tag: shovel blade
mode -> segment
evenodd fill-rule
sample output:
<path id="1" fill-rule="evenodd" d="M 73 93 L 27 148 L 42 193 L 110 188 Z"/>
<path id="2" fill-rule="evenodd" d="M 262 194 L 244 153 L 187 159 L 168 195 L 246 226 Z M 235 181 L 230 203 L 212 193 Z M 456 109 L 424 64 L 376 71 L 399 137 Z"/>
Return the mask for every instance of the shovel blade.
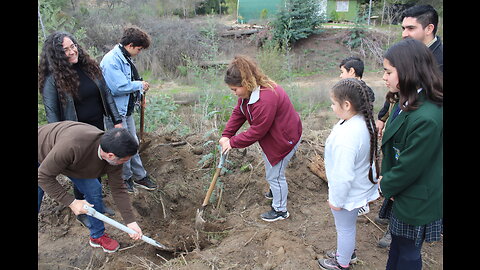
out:
<path id="1" fill-rule="evenodd" d="M 202 209 L 197 209 L 197 212 L 195 220 L 195 228 L 198 230 L 202 230 L 206 221 L 203 218 L 204 207 L 200 208 Z"/>

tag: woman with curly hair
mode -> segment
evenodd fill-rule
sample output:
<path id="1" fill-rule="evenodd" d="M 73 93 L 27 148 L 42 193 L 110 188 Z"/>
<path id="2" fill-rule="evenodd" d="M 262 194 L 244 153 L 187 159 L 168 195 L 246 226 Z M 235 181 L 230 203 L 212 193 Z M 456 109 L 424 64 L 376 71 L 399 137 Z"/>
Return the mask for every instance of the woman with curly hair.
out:
<path id="1" fill-rule="evenodd" d="M 104 122 L 104 115 L 112 119 L 116 127 L 121 127 L 122 118 L 119 114 L 109 88 L 107 86 L 98 63 L 88 55 L 86 51 L 81 47 L 71 33 L 56 31 L 48 36 L 44 43 L 40 57 L 40 62 L 38 68 L 38 83 L 44 106 L 48 123 L 69 120 L 87 123 L 105 131 Z M 82 224 L 89 228 L 90 222 L 84 215 L 77 217 Z M 83 199 L 83 195 L 74 184 L 74 192 L 76 199 Z M 39 189 L 39 200 L 43 195 L 43 191 Z M 110 209 L 106 208 L 107 213 L 114 214 Z M 99 186 L 101 191 L 101 183 Z"/>
<path id="2" fill-rule="evenodd" d="M 98 63 L 88 55 L 86 51 L 78 44 L 73 36 L 66 32 L 57 31 L 48 36 L 44 43 L 41 54 L 38 70 L 38 83 L 40 92 L 42 95 L 48 123 L 66 120 L 78 121 L 93 125 L 102 130 L 105 130 L 103 122 L 103 115 L 108 115 L 117 126 L 121 128 L 121 118 L 112 97 L 111 93 L 106 84 Z"/>

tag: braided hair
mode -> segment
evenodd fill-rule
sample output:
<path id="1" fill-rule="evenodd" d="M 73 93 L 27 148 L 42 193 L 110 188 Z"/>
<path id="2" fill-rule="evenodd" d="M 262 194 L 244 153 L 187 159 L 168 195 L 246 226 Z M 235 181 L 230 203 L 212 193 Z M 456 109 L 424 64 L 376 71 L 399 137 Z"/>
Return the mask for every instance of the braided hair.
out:
<path id="1" fill-rule="evenodd" d="M 365 119 L 366 125 L 370 135 L 370 165 L 368 177 L 371 183 L 376 184 L 373 174 L 372 165 L 374 162 L 377 174 L 375 179 L 378 179 L 379 169 L 379 164 L 378 159 L 379 159 L 377 133 L 373 111 L 373 107 L 369 100 L 368 93 L 368 87 L 363 81 L 353 78 L 349 78 L 345 79 L 342 79 L 333 86 L 332 91 L 333 95 L 337 101 L 341 103 L 348 100 L 352 105 L 355 111 L 359 113 L 362 113 Z"/>

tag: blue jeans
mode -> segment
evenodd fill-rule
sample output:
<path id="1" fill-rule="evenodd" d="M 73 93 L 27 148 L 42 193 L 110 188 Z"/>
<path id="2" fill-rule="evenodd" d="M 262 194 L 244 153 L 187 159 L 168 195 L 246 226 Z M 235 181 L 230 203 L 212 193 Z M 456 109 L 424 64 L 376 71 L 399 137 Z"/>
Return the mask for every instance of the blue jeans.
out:
<path id="1" fill-rule="evenodd" d="M 85 200 L 90 203 L 94 205 L 94 209 L 101 213 L 104 213 L 104 206 L 102 196 L 102 186 L 96 178 L 90 179 L 78 179 L 68 177 L 85 196 Z M 101 237 L 104 233 L 105 229 L 103 222 L 91 216 L 87 216 L 89 220 L 91 225 L 89 229 L 90 231 L 90 236 L 93 238 L 97 238 Z M 39 212 L 44 193 L 44 191 L 38 186 L 38 212 Z"/>
<path id="2" fill-rule="evenodd" d="M 421 251 L 422 245 L 415 246 L 415 241 L 413 240 L 391 234 L 392 240 L 390 245 L 390 249 L 386 267 L 386 270 L 418 270 L 422 269 L 422 264 Z"/>
<path id="3" fill-rule="evenodd" d="M 122 176 L 123 180 L 129 180 L 132 176 L 136 180 L 140 180 L 147 176 L 147 172 L 144 168 L 139 154 L 137 153 L 131 157 L 131 159 L 126 162 L 122 165 L 123 167 Z M 128 130 L 130 134 L 134 137 L 138 144 L 139 141 L 136 132 L 136 128 L 134 120 L 133 114 L 129 116 L 122 116 L 122 126 Z M 109 117 L 104 117 L 104 121 L 106 129 L 111 129 L 115 127 L 112 121 Z"/>

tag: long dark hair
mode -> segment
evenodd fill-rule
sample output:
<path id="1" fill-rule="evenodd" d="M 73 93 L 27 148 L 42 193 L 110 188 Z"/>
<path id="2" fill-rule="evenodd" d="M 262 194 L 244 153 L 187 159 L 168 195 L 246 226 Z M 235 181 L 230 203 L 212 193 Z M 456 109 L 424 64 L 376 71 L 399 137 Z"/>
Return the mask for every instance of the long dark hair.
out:
<path id="1" fill-rule="evenodd" d="M 373 107 L 368 96 L 368 87 L 363 81 L 353 78 L 346 78 L 348 79 L 343 79 L 336 83 L 332 88 L 332 92 L 335 100 L 341 103 L 345 101 L 349 101 L 357 113 L 361 113 L 364 117 L 370 136 L 370 157 L 369 155 L 370 164 L 368 178 L 372 184 L 376 184 L 373 174 L 372 165 L 374 162 L 376 173 L 375 179 L 378 179 L 379 171 L 379 161 L 378 163 L 379 156 L 377 144 L 378 143 L 377 136 L 377 131 L 373 111 Z"/>
<path id="2" fill-rule="evenodd" d="M 79 45 L 74 36 L 67 32 L 57 31 L 47 37 L 43 45 L 38 68 L 38 85 L 40 93 L 43 94 L 44 85 L 47 77 L 52 73 L 61 102 L 65 102 L 65 95 L 79 96 L 77 94 L 79 83 L 79 78 L 71 63 L 68 62 L 68 58 L 64 51 L 62 43 L 65 37 L 68 37 L 77 46 L 78 54 L 78 64 L 90 79 L 102 79 L 102 72 L 97 62 L 89 56 L 87 52 Z"/>
<path id="3" fill-rule="evenodd" d="M 397 71 L 399 82 L 397 87 L 400 89 L 399 94 L 399 102 L 403 111 L 409 111 L 417 109 L 420 105 L 418 99 L 418 95 L 417 90 L 421 88 L 425 91 L 428 100 L 440 106 L 443 106 L 443 74 L 439 69 L 435 59 L 430 49 L 423 43 L 414 39 L 408 38 L 395 44 L 387 50 L 384 56 Z M 407 105 L 404 104 L 408 101 Z"/>

